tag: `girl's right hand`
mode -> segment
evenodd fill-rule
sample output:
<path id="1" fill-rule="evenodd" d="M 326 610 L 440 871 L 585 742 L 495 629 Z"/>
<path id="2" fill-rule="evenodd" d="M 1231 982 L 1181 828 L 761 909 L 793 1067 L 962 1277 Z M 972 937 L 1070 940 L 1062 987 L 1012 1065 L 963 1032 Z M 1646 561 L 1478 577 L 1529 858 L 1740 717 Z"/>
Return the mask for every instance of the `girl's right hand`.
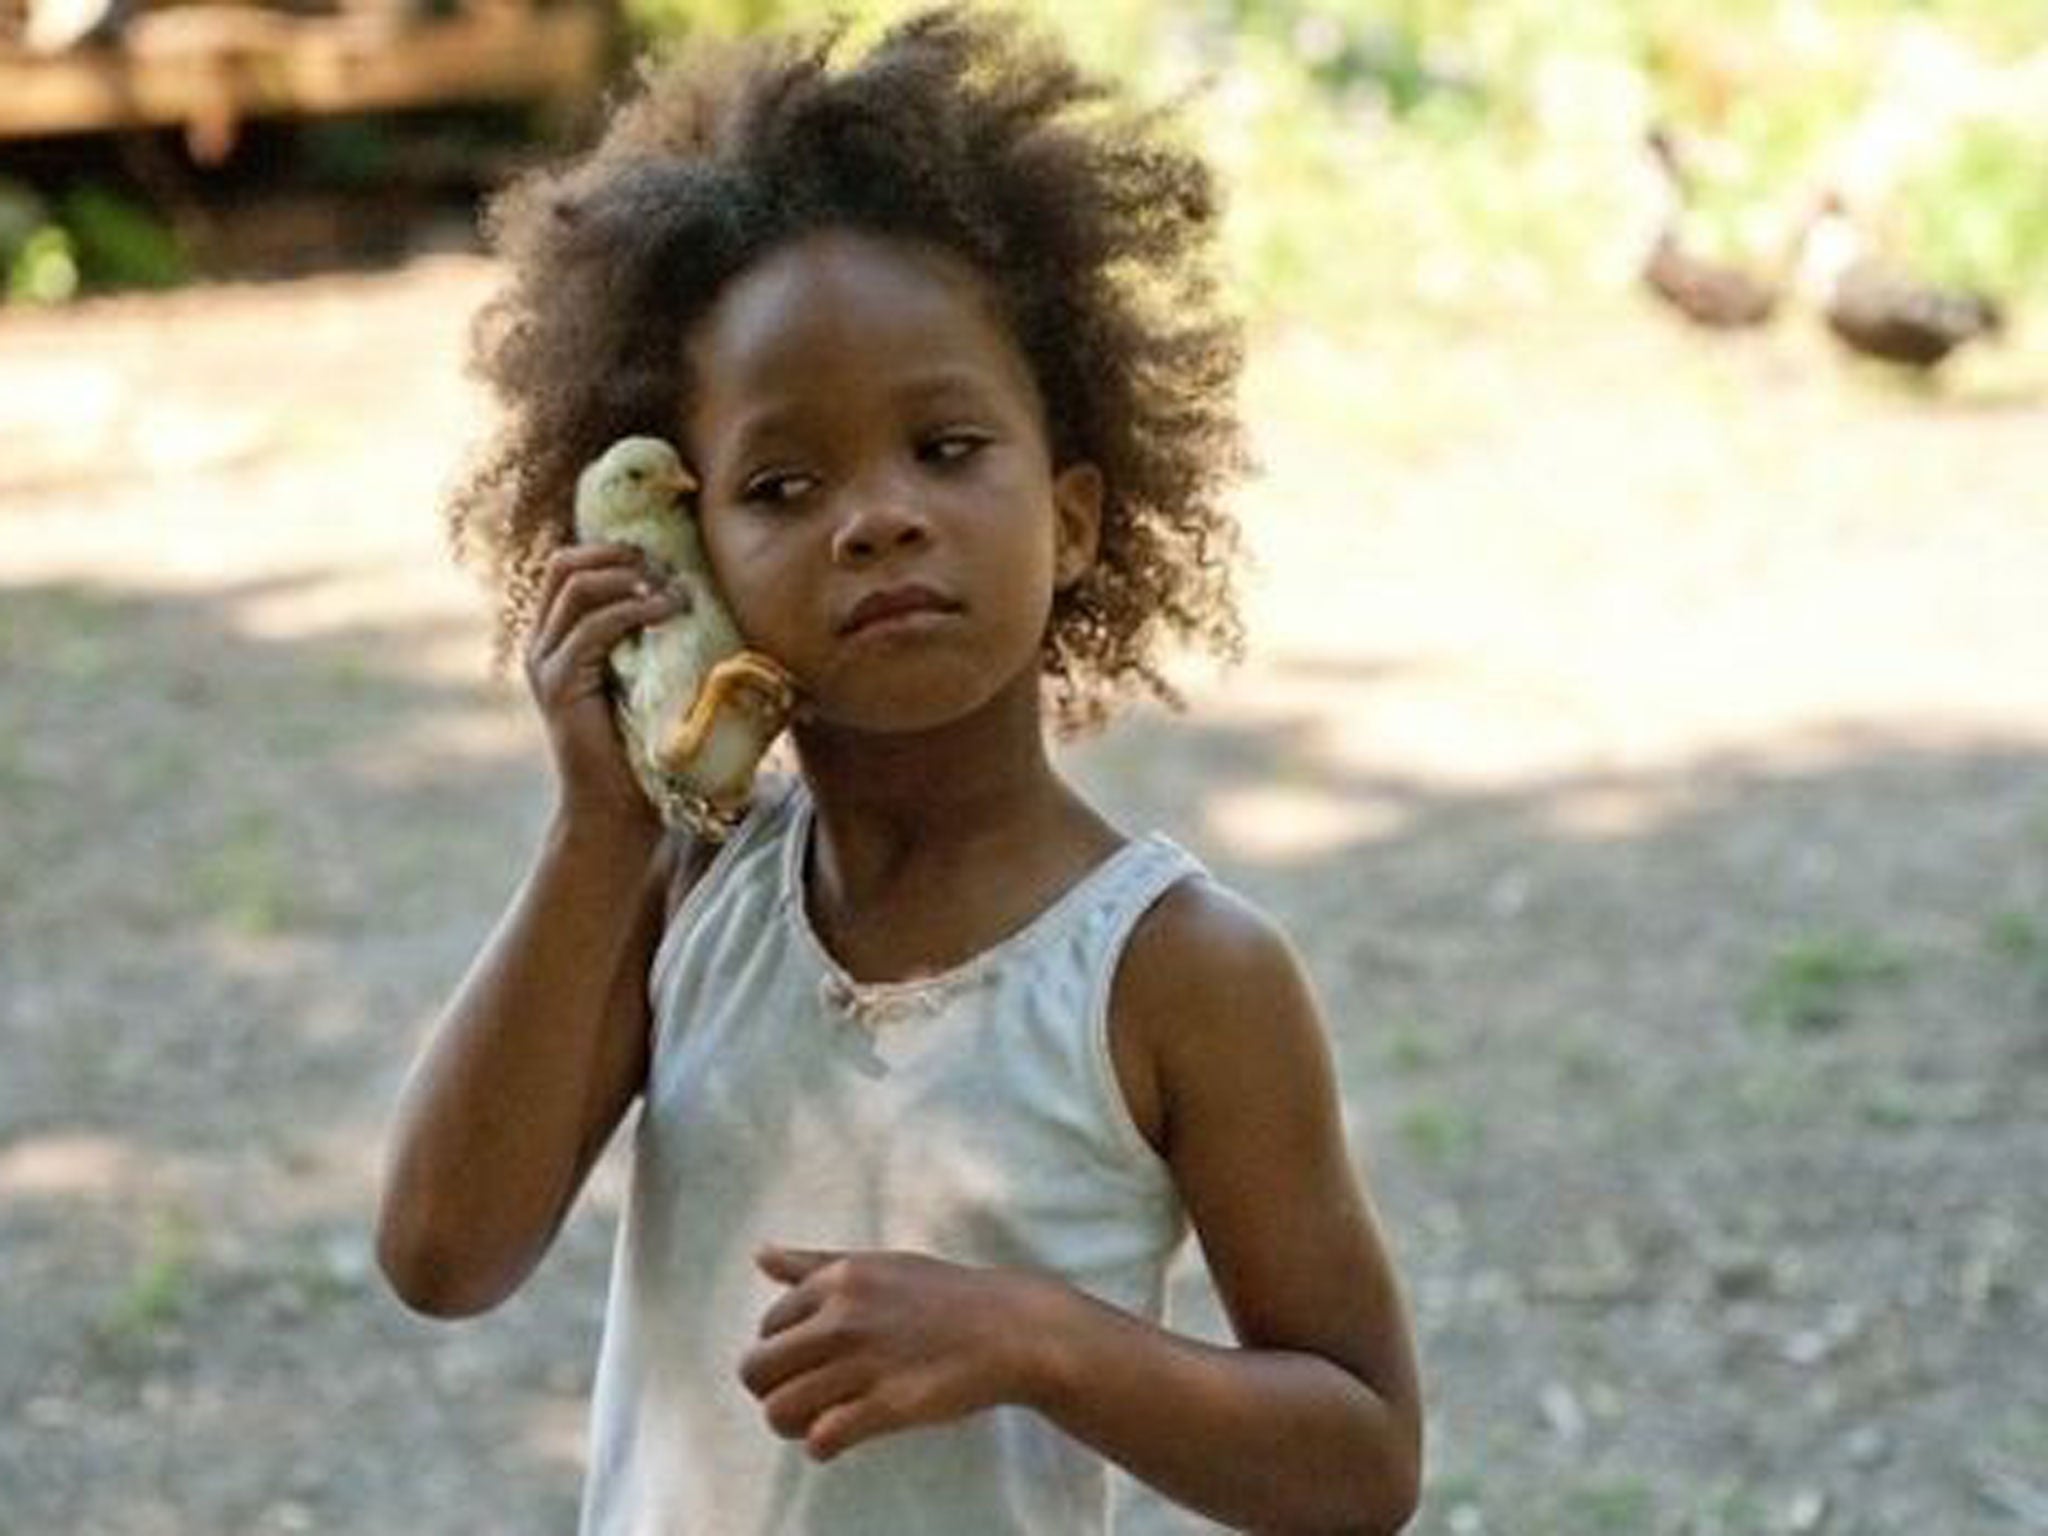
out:
<path id="1" fill-rule="evenodd" d="M 590 544 L 560 548 L 547 559 L 534 627 L 523 658 L 528 685 L 545 724 L 558 781 L 561 813 L 572 819 L 623 820 L 648 830 L 658 826 L 658 817 L 628 765 L 607 689 L 607 659 L 617 643 L 646 625 L 671 616 L 686 605 L 679 591 L 658 585 L 639 550 L 623 544 Z"/>

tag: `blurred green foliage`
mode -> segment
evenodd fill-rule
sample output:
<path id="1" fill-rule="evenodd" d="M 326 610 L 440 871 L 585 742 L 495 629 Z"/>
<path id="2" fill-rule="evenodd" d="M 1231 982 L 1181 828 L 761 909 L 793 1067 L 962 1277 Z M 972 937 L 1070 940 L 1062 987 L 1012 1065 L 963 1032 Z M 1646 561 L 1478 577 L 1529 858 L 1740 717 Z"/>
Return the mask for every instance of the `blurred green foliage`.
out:
<path id="1" fill-rule="evenodd" d="M 0 179 L 0 296 L 10 302 L 46 304 L 62 302 L 74 295 L 78 284 L 77 266 L 69 238 L 53 219 L 45 202 L 32 188 L 11 179 Z"/>
<path id="2" fill-rule="evenodd" d="M 46 305 L 66 302 L 83 290 L 173 286 L 186 280 L 191 270 L 179 243 L 164 221 L 140 204 L 90 182 L 66 192 L 54 208 L 32 189 L 12 180 L 0 180 L 0 288 L 9 302 Z"/>
<path id="3" fill-rule="evenodd" d="M 1042 0 L 1028 8 L 1089 60 L 1154 95 L 1196 92 L 1191 117 L 1233 193 L 1226 254 L 1255 314 L 1363 328 L 1393 310 L 1465 321 L 1546 299 L 1628 284 L 1661 206 L 1640 136 L 1656 120 L 1707 146 L 1691 216 L 1701 243 L 1771 262 L 1788 261 L 1798 225 L 1824 188 L 1845 184 L 1895 256 L 1933 276 L 1982 283 L 2016 303 L 2048 298 L 2048 0 L 1602 0 L 1106 0 Z M 844 17 L 858 37 L 915 7 L 900 0 L 626 0 L 643 39 L 667 44 L 694 27 L 729 32 Z"/>
<path id="4" fill-rule="evenodd" d="M 75 247 L 81 280 L 93 288 L 169 287 L 185 280 L 190 269 L 177 239 L 162 219 L 135 201 L 96 185 L 88 184 L 66 194 L 59 204 L 61 223 Z"/>
<path id="5" fill-rule="evenodd" d="M 373 119 L 345 118 L 307 123 L 298 134 L 298 152 L 305 174 L 318 182 L 353 187 L 374 186 L 392 177 L 397 150 L 391 131 Z"/>
<path id="6" fill-rule="evenodd" d="M 2048 102 L 2033 123 L 1990 121 L 1967 124 L 1931 163 L 1901 181 L 1896 200 L 1902 243 L 1921 253 L 1930 275 L 1950 281 L 1979 283 L 2009 291 L 2031 286 L 2039 292 L 2048 269 Z"/>
<path id="7" fill-rule="evenodd" d="M 1665 202 L 1641 145 L 1644 128 L 1661 120 L 1699 148 L 1687 217 L 1689 242 L 1755 263 L 1789 264 L 1799 224 L 1825 188 L 1843 189 L 1892 255 L 1934 278 L 1982 284 L 2017 307 L 2048 300 L 2048 0 L 1601 0 L 1035 0 L 1026 10 L 1065 38 L 1086 62 L 1127 78 L 1145 97 L 1179 97 L 1232 195 L 1224 255 L 1255 319 L 1301 317 L 1351 332 L 1394 318 L 1466 324 L 1549 300 L 1617 291 L 1629 284 Z M 100 188 L 82 188 L 22 223 L 21 199 L 0 183 L 0 270 L 9 299 L 56 303 L 83 289 L 177 282 L 187 270 L 176 240 L 157 218 Z M 729 33 L 840 20 L 857 41 L 918 6 L 920 0 L 624 0 L 637 42 L 658 49 L 699 30 Z M 371 129 L 345 124 L 308 130 L 309 173 L 375 182 L 391 148 Z"/>

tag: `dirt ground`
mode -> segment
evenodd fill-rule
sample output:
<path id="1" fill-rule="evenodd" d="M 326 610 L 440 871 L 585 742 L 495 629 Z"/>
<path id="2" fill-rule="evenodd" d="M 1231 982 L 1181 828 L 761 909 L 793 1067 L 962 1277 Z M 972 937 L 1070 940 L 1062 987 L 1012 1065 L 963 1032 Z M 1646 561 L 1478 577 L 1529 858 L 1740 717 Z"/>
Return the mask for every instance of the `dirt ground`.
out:
<path id="1" fill-rule="evenodd" d="M 1426 1534 L 1973 1536 L 2048 1527 L 2048 351 L 2037 328 L 1921 392 L 1851 369 L 1804 323 L 1728 345 L 1620 300 L 1591 312 L 1504 315 L 1465 330 L 1385 325 L 1349 347 L 1305 333 L 1262 337 L 1251 396 L 1267 473 L 1249 497 L 1253 658 L 1234 675 L 1190 672 L 1190 714 L 1140 713 L 1071 761 L 1115 816 L 1169 829 L 1291 926 L 1327 1000 L 1356 1135 L 1411 1288 L 1432 1404 Z M 478 598 L 443 557 L 432 507 L 480 413 L 458 369 L 465 323 L 490 277 L 478 259 L 447 255 L 374 276 L 329 276 L 0 319 L 0 1533 L 539 1533 L 569 1530 L 620 1169 L 610 1161 L 539 1276 L 498 1314 L 456 1327 L 412 1319 L 380 1288 L 366 1240 L 385 1114 L 409 1056 L 521 871 L 547 792 L 535 733 L 516 694 L 486 682 Z"/>

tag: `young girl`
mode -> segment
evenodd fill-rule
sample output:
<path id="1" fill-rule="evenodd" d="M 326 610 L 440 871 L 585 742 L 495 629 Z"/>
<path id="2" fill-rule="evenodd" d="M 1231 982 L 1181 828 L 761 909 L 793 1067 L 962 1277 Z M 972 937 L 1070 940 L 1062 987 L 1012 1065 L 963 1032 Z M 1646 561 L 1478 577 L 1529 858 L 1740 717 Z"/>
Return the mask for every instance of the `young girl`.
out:
<path id="1" fill-rule="evenodd" d="M 407 1304 L 446 1317 L 492 1308 L 536 1266 L 611 1133 L 638 1101 L 634 1159 L 596 1385 L 586 1533 L 1077 1533 L 1110 1528 L 1110 1463 L 1214 1521 L 1269 1530 L 1394 1532 L 1417 1502 L 1421 1432 L 1416 1374 L 1400 1291 L 1345 1145 L 1323 1024 L 1295 956 L 1271 923 L 1160 836 L 1130 838 L 1090 808 L 1048 761 L 1041 692 L 1073 723 L 1134 686 L 1163 691 L 1152 661 L 1162 637 L 1233 640 L 1222 492 L 1241 461 L 1232 397 L 1239 350 L 1207 276 L 1216 210 L 1205 169 L 1046 44 L 1010 24 L 948 10 L 907 22 L 849 65 L 833 43 L 729 45 L 656 73 L 584 162 L 514 189 L 496 212 L 512 279 L 481 327 L 481 366 L 511 410 L 496 452 L 454 502 L 457 538 L 499 580 L 502 647 L 522 645 L 560 790 L 532 872 L 438 1025 L 402 1097 L 379 1227 L 380 1262 Z M 744 823 L 718 848 L 664 831 L 624 764 L 605 695 L 604 658 L 618 639 L 677 609 L 628 549 L 564 546 L 576 471 L 624 433 L 668 436 L 691 466 L 707 554 L 744 635 L 797 679 L 796 775 L 765 780 Z M 1165 1268 L 1191 1224 L 1232 1320 L 1234 1349 L 1178 1337 L 1159 1326 Z"/>

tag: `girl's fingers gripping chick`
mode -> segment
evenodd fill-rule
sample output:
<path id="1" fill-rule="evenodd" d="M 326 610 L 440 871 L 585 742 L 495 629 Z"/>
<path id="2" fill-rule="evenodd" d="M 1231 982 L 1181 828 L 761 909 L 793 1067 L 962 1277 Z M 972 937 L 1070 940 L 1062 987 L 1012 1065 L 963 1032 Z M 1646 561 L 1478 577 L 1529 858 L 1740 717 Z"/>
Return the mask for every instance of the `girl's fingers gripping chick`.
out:
<path id="1" fill-rule="evenodd" d="M 602 689 L 603 663 L 611 648 L 633 630 L 674 610 L 675 598 L 655 585 L 639 553 L 625 546 L 589 546 L 560 551 L 549 560 L 540 600 L 539 615 L 527 653 L 528 674 L 536 694 L 544 706 L 557 706 Z"/>
<path id="2" fill-rule="evenodd" d="M 570 578 L 580 572 L 627 566 L 638 558 L 637 552 L 622 544 L 580 544 L 557 547 L 547 556 L 542 567 L 540 588 L 534 608 L 536 635 L 544 628 L 557 607 L 564 586 Z"/>
<path id="3" fill-rule="evenodd" d="M 606 686 L 607 659 L 618 642 L 642 626 L 666 618 L 678 609 L 673 594 L 656 589 L 639 552 L 625 546 L 590 546 L 561 550 L 551 557 L 545 570 L 537 621 L 524 658 L 528 686 L 546 727 L 565 806 L 642 817 L 649 807 L 625 758 Z"/>
<path id="4" fill-rule="evenodd" d="M 531 651 L 541 656 L 559 649 L 576 623 L 594 604 L 615 599 L 633 590 L 646 576 L 644 559 L 638 551 L 623 545 L 587 545 L 561 548 L 548 558 L 536 606 Z"/>
<path id="5" fill-rule="evenodd" d="M 590 577 L 589 605 L 577 611 L 562 642 L 562 651 L 580 671 L 601 678 L 604 661 L 618 642 L 647 625 L 677 613 L 682 607 L 677 589 L 658 585 L 645 575 L 607 573 L 602 578 Z M 567 590 L 576 592 L 575 580 Z"/>

